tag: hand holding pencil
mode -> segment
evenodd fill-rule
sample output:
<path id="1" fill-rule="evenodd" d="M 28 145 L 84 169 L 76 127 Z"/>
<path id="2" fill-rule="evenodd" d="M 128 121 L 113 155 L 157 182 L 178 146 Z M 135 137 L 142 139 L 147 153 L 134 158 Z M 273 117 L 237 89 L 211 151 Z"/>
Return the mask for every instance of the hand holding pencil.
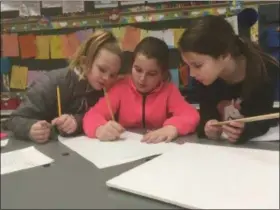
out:
<path id="1" fill-rule="evenodd" d="M 62 114 L 61 103 L 61 95 L 59 85 L 56 90 L 57 90 L 57 103 L 58 117 L 52 120 L 52 125 L 57 127 L 58 130 L 64 133 L 69 134 L 70 134 L 76 131 L 77 127 L 77 122 L 75 118 L 72 115 L 68 114 Z"/>
<path id="2" fill-rule="evenodd" d="M 111 120 L 106 123 L 105 125 L 99 126 L 96 130 L 96 136 L 99 140 L 104 141 L 113 141 L 119 139 L 121 134 L 126 130 L 119 124 L 119 123 L 115 121 L 114 114 L 111 106 L 110 99 L 107 92 L 105 88 L 102 90 L 104 91 L 104 95 L 108 109 L 109 112 L 111 117 Z"/>
<path id="3" fill-rule="evenodd" d="M 245 125 L 245 123 L 247 123 L 266 120 L 271 119 L 279 119 L 279 113 L 275 113 L 271 114 L 261 115 L 258 116 L 241 118 L 232 120 L 218 122 L 217 120 L 211 120 L 206 123 L 204 129 L 206 136 L 211 139 L 219 139 L 222 132 L 223 133 L 227 136 L 227 138 L 230 142 L 234 142 L 240 138 L 240 136 L 243 132 Z"/>

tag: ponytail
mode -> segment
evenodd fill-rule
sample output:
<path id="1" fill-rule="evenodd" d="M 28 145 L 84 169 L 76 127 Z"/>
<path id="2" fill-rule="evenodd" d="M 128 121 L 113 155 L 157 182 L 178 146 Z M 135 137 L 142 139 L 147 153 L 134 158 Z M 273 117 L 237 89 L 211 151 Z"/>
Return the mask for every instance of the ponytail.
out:
<path id="1" fill-rule="evenodd" d="M 254 89 L 258 86 L 269 80 L 266 64 L 265 62 L 269 62 L 278 66 L 279 66 L 279 64 L 276 59 L 264 52 L 262 50 L 258 45 L 250 41 L 246 41 L 238 36 L 236 36 L 236 40 L 240 53 L 244 55 L 246 59 L 246 74 L 242 91 L 242 97 L 245 98 L 249 97 L 249 96 L 253 90 Z"/>

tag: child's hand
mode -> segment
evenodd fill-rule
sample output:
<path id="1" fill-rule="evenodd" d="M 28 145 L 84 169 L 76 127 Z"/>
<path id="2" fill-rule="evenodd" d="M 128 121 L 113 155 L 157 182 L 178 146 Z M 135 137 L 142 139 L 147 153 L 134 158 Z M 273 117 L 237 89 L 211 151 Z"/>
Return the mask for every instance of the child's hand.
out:
<path id="1" fill-rule="evenodd" d="M 144 135 L 142 142 L 151 143 L 167 142 L 169 142 L 176 138 L 178 135 L 178 133 L 177 128 L 171 125 L 167 125 L 169 126 L 163 126 L 165 127 L 152 131 L 151 131 Z"/>
<path id="2" fill-rule="evenodd" d="M 29 134 L 30 138 L 34 141 L 38 143 L 44 143 L 48 141 L 50 136 L 51 126 L 48 122 L 43 120 L 44 121 L 39 121 L 33 124 L 30 129 Z"/>
<path id="3" fill-rule="evenodd" d="M 58 130 L 64 133 L 69 134 L 70 134 L 76 131 L 77 127 L 77 123 L 75 118 L 71 115 L 65 114 L 52 120 L 52 125 L 53 125 L 57 126 Z"/>
<path id="4" fill-rule="evenodd" d="M 245 125 L 245 123 L 241 122 L 231 122 L 227 125 L 223 125 L 222 128 L 223 132 L 226 134 L 228 141 L 233 142 L 231 143 L 235 143 L 240 137 L 240 136 L 243 132 Z"/>
<path id="5" fill-rule="evenodd" d="M 108 121 L 105 125 L 99 126 L 96 130 L 96 136 L 99 140 L 104 141 L 111 141 L 116 140 L 120 138 L 121 132 L 122 134 L 125 130 L 120 124 L 114 121 Z"/>
<path id="6" fill-rule="evenodd" d="M 214 125 L 212 124 L 219 122 L 216 120 L 210 120 L 205 124 L 204 129 L 205 135 L 210 139 L 214 140 L 218 140 L 220 137 L 222 132 L 222 128 L 223 127 Z"/>

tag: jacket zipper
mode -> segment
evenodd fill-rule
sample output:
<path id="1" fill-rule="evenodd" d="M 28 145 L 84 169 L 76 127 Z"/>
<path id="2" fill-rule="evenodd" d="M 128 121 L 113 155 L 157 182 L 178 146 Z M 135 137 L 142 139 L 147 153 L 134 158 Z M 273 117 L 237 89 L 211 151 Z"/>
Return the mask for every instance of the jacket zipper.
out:
<path id="1" fill-rule="evenodd" d="M 146 95 L 142 95 L 142 126 L 145 130 L 146 127 L 145 116 L 145 108 L 146 98 L 147 96 Z"/>

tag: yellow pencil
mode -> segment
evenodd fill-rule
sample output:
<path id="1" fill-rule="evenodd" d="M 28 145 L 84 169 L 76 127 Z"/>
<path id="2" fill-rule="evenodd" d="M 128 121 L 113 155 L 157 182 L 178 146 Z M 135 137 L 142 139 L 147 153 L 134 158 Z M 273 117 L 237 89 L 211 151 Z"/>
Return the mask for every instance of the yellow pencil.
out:
<path id="1" fill-rule="evenodd" d="M 59 116 L 63 115 L 61 113 L 61 104 L 60 89 L 58 85 L 57 87 L 57 100 L 58 112 L 58 116 Z"/>
<path id="2" fill-rule="evenodd" d="M 212 125 L 225 125 L 231 122 L 245 122 L 243 123 L 250 122 L 261 121 L 263 120 L 276 119 L 280 117 L 280 114 L 278 113 L 271 113 L 273 114 L 268 114 L 256 116 L 250 117 L 242 118 L 231 120 L 218 122 Z"/>
<path id="3" fill-rule="evenodd" d="M 111 119 L 114 121 L 115 121 L 114 114 L 113 114 L 111 106 L 109 97 L 108 96 L 107 92 L 105 88 L 103 88 L 104 94 L 107 104 L 109 111 L 111 115 Z"/>

